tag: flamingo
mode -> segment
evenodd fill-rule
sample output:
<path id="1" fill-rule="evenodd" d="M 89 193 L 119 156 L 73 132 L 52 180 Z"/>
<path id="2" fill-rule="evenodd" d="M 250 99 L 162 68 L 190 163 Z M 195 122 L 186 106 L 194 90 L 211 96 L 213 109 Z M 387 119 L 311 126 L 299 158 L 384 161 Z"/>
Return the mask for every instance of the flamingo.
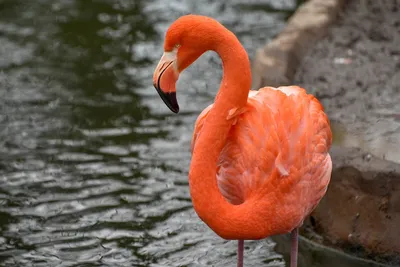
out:
<path id="1" fill-rule="evenodd" d="M 265 87 L 255 91 L 250 90 L 251 84 L 251 70 L 247 53 L 234 34 L 214 19 L 198 15 L 186 15 L 177 19 L 167 30 L 164 45 L 164 52 L 154 72 L 153 83 L 161 98 L 172 112 L 178 113 L 179 107 L 176 96 L 176 83 L 180 73 L 190 65 L 205 52 L 209 50 L 215 51 L 221 58 L 223 66 L 223 77 L 214 103 L 203 110 L 196 121 L 191 144 L 192 156 L 189 173 L 189 184 L 193 207 L 200 218 L 219 236 L 228 240 L 238 240 L 238 267 L 243 266 L 243 252 L 244 240 L 258 240 L 274 235 L 291 233 L 291 267 L 297 267 L 298 241 L 299 227 L 317 205 L 326 192 L 332 172 L 332 162 L 329 154 L 332 138 L 329 121 L 320 102 L 314 97 L 298 86 Z"/>

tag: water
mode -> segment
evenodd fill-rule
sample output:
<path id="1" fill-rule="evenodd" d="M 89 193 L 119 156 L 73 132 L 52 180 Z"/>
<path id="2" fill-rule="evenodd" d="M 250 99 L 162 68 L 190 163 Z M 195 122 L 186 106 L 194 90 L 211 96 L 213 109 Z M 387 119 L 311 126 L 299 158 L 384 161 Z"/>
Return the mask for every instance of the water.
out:
<path id="1" fill-rule="evenodd" d="M 235 261 L 235 243 L 222 240 L 210 231 L 198 218 L 192 208 L 188 189 L 187 174 L 190 156 L 189 147 L 194 120 L 201 110 L 212 101 L 221 76 L 219 59 L 213 54 L 206 55 L 183 75 L 179 83 L 179 99 L 182 111 L 179 116 L 173 115 L 162 103 L 152 85 L 152 73 L 161 54 L 164 33 L 171 22 L 179 16 L 190 12 L 214 16 L 237 33 L 251 55 L 255 50 L 283 27 L 287 16 L 295 9 L 294 1 L 265 1 L 259 6 L 252 5 L 250 1 L 232 1 L 230 5 L 211 1 L 106 1 L 68 0 L 46 1 L 2 0 L 0 4 L 0 125 L 0 266 L 190 266 L 233 265 Z M 282 256 L 273 252 L 273 241 L 249 242 L 246 249 L 246 262 L 254 266 L 264 263 L 274 266 L 283 266 Z"/>
<path id="2" fill-rule="evenodd" d="M 215 17 L 235 32 L 250 54 L 281 30 L 288 15 L 295 9 L 296 1 L 265 0 L 261 1 L 235 0 L 229 4 L 207 0 L 186 1 L 72 0 L 44 1 L 0 0 L 0 164 L 0 266 L 234 266 L 236 259 L 236 243 L 220 239 L 202 223 L 192 209 L 188 188 L 187 175 L 190 157 L 190 140 L 194 121 L 201 110 L 212 102 L 221 74 L 219 59 L 211 53 L 207 54 L 182 75 L 178 85 L 181 114 L 175 116 L 166 108 L 152 86 L 152 72 L 162 52 L 163 35 L 170 23 L 179 16 L 188 13 L 197 13 Z M 250 241 L 245 243 L 245 260 L 247 266 L 285 266 L 283 256 L 274 251 L 274 241 Z"/>

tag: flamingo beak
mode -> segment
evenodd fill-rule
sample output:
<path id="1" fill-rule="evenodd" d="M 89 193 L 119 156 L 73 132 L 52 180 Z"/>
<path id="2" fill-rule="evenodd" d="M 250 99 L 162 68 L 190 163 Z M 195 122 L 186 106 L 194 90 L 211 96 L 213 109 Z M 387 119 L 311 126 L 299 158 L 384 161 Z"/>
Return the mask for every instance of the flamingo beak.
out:
<path id="1" fill-rule="evenodd" d="M 161 98 L 170 110 L 175 113 L 179 113 L 179 106 L 176 97 L 176 81 L 178 80 L 179 74 L 177 67 L 177 54 L 175 50 L 170 52 L 165 52 L 161 58 L 157 66 L 153 76 L 153 84 L 155 88 L 159 94 Z"/>

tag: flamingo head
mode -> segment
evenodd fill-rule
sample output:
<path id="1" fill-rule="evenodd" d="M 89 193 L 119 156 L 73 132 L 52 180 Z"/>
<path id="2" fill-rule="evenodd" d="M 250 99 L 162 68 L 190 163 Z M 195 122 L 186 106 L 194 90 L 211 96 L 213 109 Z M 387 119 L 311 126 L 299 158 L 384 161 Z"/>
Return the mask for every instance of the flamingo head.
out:
<path id="1" fill-rule="evenodd" d="M 178 80 L 179 74 L 177 66 L 177 52 L 178 48 L 175 48 L 171 51 L 166 51 L 161 58 L 157 66 L 153 76 L 153 84 L 162 99 L 169 109 L 175 113 L 179 113 L 179 107 L 176 96 L 176 81 Z"/>
<path id="2" fill-rule="evenodd" d="M 179 113 L 179 107 L 176 96 L 176 84 L 180 73 L 190 65 L 206 51 L 213 48 L 213 40 L 210 36 L 209 32 L 215 25 L 216 21 L 207 17 L 195 15 L 187 15 L 181 17 L 171 25 L 166 34 L 164 45 L 164 53 L 159 62 L 155 70 L 153 77 L 153 84 L 162 99 L 171 111 L 175 113 Z"/>

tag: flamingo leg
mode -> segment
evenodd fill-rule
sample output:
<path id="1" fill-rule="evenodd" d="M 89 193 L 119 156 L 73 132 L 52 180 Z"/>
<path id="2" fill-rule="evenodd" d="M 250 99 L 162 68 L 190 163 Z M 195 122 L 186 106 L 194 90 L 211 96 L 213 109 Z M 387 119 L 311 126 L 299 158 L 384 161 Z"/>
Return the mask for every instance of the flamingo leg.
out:
<path id="1" fill-rule="evenodd" d="M 296 228 L 292 230 L 291 235 L 291 250 L 290 263 L 290 267 L 297 267 L 298 253 L 298 238 L 299 228 Z"/>
<path id="2" fill-rule="evenodd" d="M 237 267 L 243 267 L 243 260 L 244 244 L 244 240 L 238 240 L 238 260 Z"/>

